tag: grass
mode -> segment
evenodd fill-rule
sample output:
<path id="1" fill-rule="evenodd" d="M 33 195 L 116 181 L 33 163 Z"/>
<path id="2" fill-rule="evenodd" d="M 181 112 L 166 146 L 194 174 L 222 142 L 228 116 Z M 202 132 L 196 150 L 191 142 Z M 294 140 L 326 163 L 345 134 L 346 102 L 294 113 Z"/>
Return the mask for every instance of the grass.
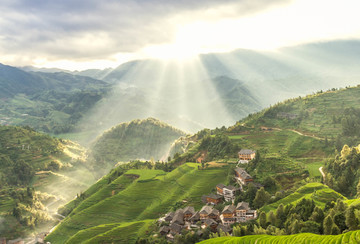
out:
<path id="1" fill-rule="evenodd" d="M 265 206 L 260 210 L 267 212 L 271 211 L 275 211 L 280 204 L 282 204 L 285 206 L 289 204 L 293 204 L 294 205 L 302 199 L 305 198 L 309 199 L 314 200 L 315 205 L 323 208 L 328 201 L 336 201 L 337 198 L 341 198 L 347 201 L 347 198 L 326 186 L 320 183 L 309 183 L 299 188 L 296 192 L 295 192 L 284 198 L 274 203 Z"/>
<path id="2" fill-rule="evenodd" d="M 107 184 L 106 177 L 102 179 L 85 193 L 92 191 L 92 194 L 78 205 L 70 216 L 69 216 L 48 236 L 47 241 L 54 243 L 64 243 L 80 231 L 102 225 L 112 223 L 117 223 L 121 224 L 119 231 L 126 226 L 122 224 L 156 219 L 170 210 L 177 204 L 182 204 L 183 200 L 187 200 L 187 205 L 193 206 L 199 210 L 203 204 L 200 199 L 202 195 L 210 193 L 218 183 L 222 183 L 226 184 L 229 167 L 213 168 L 202 170 L 197 170 L 197 164 L 192 163 L 188 163 L 177 168 L 171 172 L 167 173 L 159 170 L 130 170 L 117 178 L 111 184 Z M 113 195 L 110 193 L 112 189 L 121 184 L 124 188 Z M 137 224 L 131 227 L 139 230 L 144 227 Z M 132 175 L 139 175 L 140 177 L 136 179 Z"/>
<path id="3" fill-rule="evenodd" d="M 219 243 L 230 244 L 303 244 L 313 243 L 332 244 L 355 244 L 360 243 L 360 231 L 351 231 L 346 233 L 338 235 L 319 235 L 308 233 L 304 233 L 292 235 L 278 236 L 262 235 L 258 235 L 239 237 L 222 237 L 218 238 L 210 239 L 200 242 L 202 244 L 215 244 Z"/>
<path id="4" fill-rule="evenodd" d="M 308 113 L 308 116 L 302 119 L 299 124 L 295 124 L 296 120 L 282 119 L 275 117 L 277 116 L 269 117 L 264 116 L 265 110 L 243 120 L 247 125 L 264 126 L 283 128 L 294 128 L 309 135 L 316 135 L 322 137 L 336 137 L 341 131 L 341 121 L 334 123 L 333 120 L 333 116 L 337 117 L 343 114 L 344 109 L 352 107 L 359 108 L 360 100 L 360 87 L 351 87 L 353 88 L 342 89 L 338 91 L 331 91 L 307 96 L 300 99 L 291 99 L 281 104 L 268 109 L 270 111 L 279 108 L 281 109 L 278 111 L 285 111 L 292 114 Z"/>

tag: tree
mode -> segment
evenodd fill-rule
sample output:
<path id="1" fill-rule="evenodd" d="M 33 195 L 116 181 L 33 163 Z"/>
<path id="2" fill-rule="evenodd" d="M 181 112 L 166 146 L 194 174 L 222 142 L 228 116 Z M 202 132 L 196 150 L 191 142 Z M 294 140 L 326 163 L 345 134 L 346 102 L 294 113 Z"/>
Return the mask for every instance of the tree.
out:
<path id="1" fill-rule="evenodd" d="M 268 219 L 271 225 L 274 226 L 276 225 L 276 217 L 273 211 L 271 211 L 270 210 Z"/>
<path id="2" fill-rule="evenodd" d="M 261 212 L 259 216 L 259 223 L 261 227 L 265 229 L 267 226 L 266 214 L 265 212 Z"/>
<path id="3" fill-rule="evenodd" d="M 354 207 L 349 207 L 346 211 L 345 215 L 346 219 L 346 221 L 345 222 L 347 227 L 351 230 L 356 230 L 358 228 L 359 222 L 355 215 L 355 211 Z"/>
<path id="4" fill-rule="evenodd" d="M 309 219 L 309 220 L 314 221 L 320 224 L 323 223 L 324 219 L 324 213 L 322 209 L 318 207 L 315 207 L 313 212 Z"/>
<path id="5" fill-rule="evenodd" d="M 344 212 L 340 212 L 335 215 L 333 219 L 335 224 L 336 224 L 339 229 L 340 233 L 342 233 L 346 228 L 346 219 L 345 214 Z"/>
<path id="6" fill-rule="evenodd" d="M 332 227 L 334 223 L 333 224 L 333 220 L 331 216 L 329 214 L 324 220 L 323 226 L 324 230 L 324 234 L 326 235 L 330 235 L 331 233 Z"/>
<path id="7" fill-rule="evenodd" d="M 279 228 L 283 228 L 284 224 L 284 223 L 286 220 L 286 216 L 284 212 L 284 207 L 282 203 L 278 206 L 278 207 L 276 211 L 276 226 Z"/>
<path id="8" fill-rule="evenodd" d="M 300 232 L 300 224 L 298 220 L 296 219 L 295 219 L 291 226 L 291 234 L 296 234 Z"/>
<path id="9" fill-rule="evenodd" d="M 254 185 L 255 184 L 249 183 L 247 187 L 247 189 L 245 195 L 245 199 L 246 199 L 248 203 L 249 201 L 250 206 L 253 206 L 254 198 L 256 197 L 257 189 Z"/>
<path id="10" fill-rule="evenodd" d="M 331 235 L 337 235 L 341 233 L 339 227 L 335 224 L 334 224 L 331 229 Z"/>
<path id="11" fill-rule="evenodd" d="M 254 201 L 254 207 L 258 209 L 265 205 L 270 199 L 270 197 L 271 197 L 269 193 L 265 191 L 264 187 L 261 187 L 257 192 Z"/>
<path id="12" fill-rule="evenodd" d="M 320 227 L 321 227 L 319 223 L 312 221 L 305 221 L 307 222 L 303 222 L 302 227 L 300 231 L 302 233 L 309 233 L 320 234 Z"/>

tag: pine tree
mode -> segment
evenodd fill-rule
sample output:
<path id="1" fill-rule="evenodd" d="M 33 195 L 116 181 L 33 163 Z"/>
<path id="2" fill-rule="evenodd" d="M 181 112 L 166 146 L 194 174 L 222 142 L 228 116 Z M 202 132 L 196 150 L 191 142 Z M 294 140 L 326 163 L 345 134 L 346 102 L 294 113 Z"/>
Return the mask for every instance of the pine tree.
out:
<path id="1" fill-rule="evenodd" d="M 347 209 L 345 214 L 346 220 L 345 222 L 347 226 L 350 230 L 356 230 L 358 228 L 359 222 L 355 215 L 355 211 L 354 207 L 351 207 Z"/>
<path id="2" fill-rule="evenodd" d="M 256 193 L 256 195 L 254 201 L 254 207 L 258 209 L 265 205 L 270 199 L 271 196 L 270 195 L 267 191 L 265 191 L 264 187 L 261 187 Z"/>
<path id="3" fill-rule="evenodd" d="M 332 227 L 334 223 L 333 224 L 333 220 L 331 216 L 329 214 L 324 220 L 323 227 L 325 236 L 326 235 L 330 235 L 331 233 Z"/>
<path id="4" fill-rule="evenodd" d="M 261 227 L 265 229 L 267 225 L 266 214 L 265 212 L 261 212 L 259 216 L 259 223 Z"/>
<path id="5" fill-rule="evenodd" d="M 284 212 L 284 208 L 283 204 L 280 204 L 277 209 L 276 212 L 276 227 L 281 228 L 283 227 L 284 223 L 286 220 L 286 216 Z"/>
<path id="6" fill-rule="evenodd" d="M 276 217 L 273 211 L 270 211 L 269 213 L 269 217 L 268 218 L 271 225 L 274 226 L 276 225 Z"/>
<path id="7" fill-rule="evenodd" d="M 291 226 L 291 234 L 296 234 L 300 232 L 300 224 L 298 220 L 296 218 L 295 220 Z"/>
<path id="8" fill-rule="evenodd" d="M 334 224 L 331 229 L 331 235 L 339 235 L 341 233 L 339 227 L 335 224 Z"/>

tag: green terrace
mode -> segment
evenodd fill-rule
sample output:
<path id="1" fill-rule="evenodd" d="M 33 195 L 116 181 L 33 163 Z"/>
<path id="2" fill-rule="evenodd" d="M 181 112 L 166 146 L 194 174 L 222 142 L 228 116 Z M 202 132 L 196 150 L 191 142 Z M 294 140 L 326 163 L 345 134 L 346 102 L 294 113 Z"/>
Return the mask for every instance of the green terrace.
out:
<path id="1" fill-rule="evenodd" d="M 120 229 L 125 228 L 125 224 L 136 222 L 155 220 L 173 208 L 184 204 L 192 206 L 199 210 L 203 204 L 201 201 L 201 196 L 210 192 L 220 183 L 227 183 L 227 178 L 229 173 L 230 167 L 226 165 L 225 166 L 216 168 L 198 169 L 198 164 L 192 163 L 187 163 L 168 173 L 160 170 L 130 170 L 126 172 L 117 172 L 114 170 L 111 174 L 104 177 L 86 191 L 84 193 L 84 199 L 79 198 L 68 204 L 69 209 L 74 208 L 70 215 L 65 219 L 55 229 L 46 239 L 52 243 L 63 243 L 76 235 L 79 231 L 86 230 L 90 231 L 94 229 L 98 233 L 99 229 L 95 227 L 111 223 L 116 223 L 121 224 Z M 111 230 L 104 227 L 104 233 Z M 132 226 L 131 228 L 135 228 L 134 233 L 140 230 Z M 135 226 L 140 225 L 138 222 Z"/>

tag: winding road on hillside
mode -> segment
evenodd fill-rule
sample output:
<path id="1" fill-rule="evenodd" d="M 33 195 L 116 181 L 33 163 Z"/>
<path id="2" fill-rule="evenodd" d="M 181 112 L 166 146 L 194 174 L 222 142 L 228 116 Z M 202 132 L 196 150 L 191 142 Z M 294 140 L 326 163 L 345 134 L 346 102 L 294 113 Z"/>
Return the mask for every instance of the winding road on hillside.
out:
<path id="1" fill-rule="evenodd" d="M 323 168 L 322 165 L 319 169 L 320 172 L 323 178 L 324 180 L 325 178 L 325 173 L 323 172 Z"/>

